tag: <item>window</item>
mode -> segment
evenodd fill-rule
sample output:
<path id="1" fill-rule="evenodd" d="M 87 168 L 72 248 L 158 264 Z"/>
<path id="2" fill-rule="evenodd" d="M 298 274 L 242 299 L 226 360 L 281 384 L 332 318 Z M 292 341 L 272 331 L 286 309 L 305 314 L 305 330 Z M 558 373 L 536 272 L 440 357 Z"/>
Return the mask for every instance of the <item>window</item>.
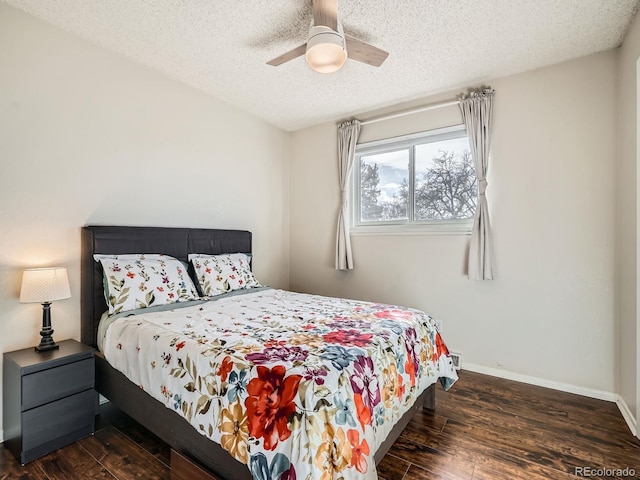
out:
<path id="1" fill-rule="evenodd" d="M 424 231 L 441 232 L 470 232 L 477 202 L 477 182 L 473 160 L 470 154 L 468 138 L 463 125 L 358 145 L 355 153 L 353 179 L 353 210 L 352 221 L 354 233 L 395 233 Z"/>

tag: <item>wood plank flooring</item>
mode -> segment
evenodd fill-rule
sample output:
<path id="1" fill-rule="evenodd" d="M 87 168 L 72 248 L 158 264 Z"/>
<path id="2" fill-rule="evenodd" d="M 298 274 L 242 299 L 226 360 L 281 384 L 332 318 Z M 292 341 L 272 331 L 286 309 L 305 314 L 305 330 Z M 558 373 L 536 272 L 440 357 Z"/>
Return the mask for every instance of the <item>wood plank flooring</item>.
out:
<path id="1" fill-rule="evenodd" d="M 471 480 L 563 480 L 580 477 L 617 479 L 640 478 L 640 440 L 632 436 L 615 404 L 502 379 L 462 371 L 458 382 L 446 393 L 438 386 L 436 413 L 420 412 L 411 422 L 378 467 L 380 480 L 466 479 Z M 128 480 L 132 479 L 170 480 L 170 451 L 167 445 L 138 424 L 114 408 L 104 404 L 98 422 L 96 434 L 21 467 L 4 447 L 0 444 L 0 480 L 76 480 L 93 479 Z M 616 475 L 615 471 L 597 472 L 602 469 L 622 469 L 636 470 L 633 476 Z"/>

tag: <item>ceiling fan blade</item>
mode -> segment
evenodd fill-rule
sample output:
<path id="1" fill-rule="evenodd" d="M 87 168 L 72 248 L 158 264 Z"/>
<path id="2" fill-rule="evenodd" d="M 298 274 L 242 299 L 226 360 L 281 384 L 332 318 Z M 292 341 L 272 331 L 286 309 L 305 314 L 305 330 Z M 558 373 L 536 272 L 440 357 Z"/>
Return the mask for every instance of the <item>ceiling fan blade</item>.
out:
<path id="1" fill-rule="evenodd" d="M 338 31 L 337 12 L 337 0 L 313 0 L 313 10 L 314 26 L 325 26 L 330 28 L 335 31 Z"/>
<path id="2" fill-rule="evenodd" d="M 347 54 L 348 54 L 348 58 L 354 60 L 378 67 L 385 61 L 389 54 L 388 52 L 362 41 L 348 35 L 345 35 Z"/>
<path id="3" fill-rule="evenodd" d="M 267 62 L 267 65 L 278 66 L 289 61 L 305 54 L 306 50 L 306 43 L 299 46 Z"/>

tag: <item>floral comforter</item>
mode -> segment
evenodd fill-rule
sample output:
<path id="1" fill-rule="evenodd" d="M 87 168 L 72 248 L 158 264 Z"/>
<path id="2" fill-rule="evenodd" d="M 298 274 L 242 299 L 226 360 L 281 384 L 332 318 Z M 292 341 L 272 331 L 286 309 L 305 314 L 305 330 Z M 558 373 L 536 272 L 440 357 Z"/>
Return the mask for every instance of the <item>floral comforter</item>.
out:
<path id="1" fill-rule="evenodd" d="M 446 389 L 458 378 L 446 348 L 430 316 L 420 311 L 402 307 L 302 294 L 270 289 L 163 312 L 136 315 L 114 320 L 106 331 L 104 353 L 110 363 L 155 398 L 182 415 L 200 432 L 218 443 L 236 459 L 247 465 L 256 480 L 333 479 L 377 479 L 374 454 L 396 422 L 412 405 L 421 392 L 438 379 Z"/>

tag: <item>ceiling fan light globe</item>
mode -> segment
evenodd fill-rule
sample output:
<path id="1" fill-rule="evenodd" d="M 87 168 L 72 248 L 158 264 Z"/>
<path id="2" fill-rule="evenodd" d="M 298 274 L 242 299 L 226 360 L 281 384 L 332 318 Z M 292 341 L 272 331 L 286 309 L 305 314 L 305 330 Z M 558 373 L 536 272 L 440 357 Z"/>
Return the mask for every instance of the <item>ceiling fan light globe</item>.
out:
<path id="1" fill-rule="evenodd" d="M 307 48 L 306 58 L 307 62 L 312 69 L 320 73 L 332 73 L 340 69 L 345 63 L 347 56 L 346 51 L 340 47 L 333 44 L 327 43 L 325 44 L 318 44 L 311 48 Z"/>
<path id="2" fill-rule="evenodd" d="M 316 26 L 311 29 L 307 43 L 305 58 L 310 67 L 314 70 L 321 73 L 332 73 L 340 69 L 344 64 L 347 58 L 347 53 L 345 47 L 344 37 L 339 33 L 327 27 L 321 26 Z"/>

